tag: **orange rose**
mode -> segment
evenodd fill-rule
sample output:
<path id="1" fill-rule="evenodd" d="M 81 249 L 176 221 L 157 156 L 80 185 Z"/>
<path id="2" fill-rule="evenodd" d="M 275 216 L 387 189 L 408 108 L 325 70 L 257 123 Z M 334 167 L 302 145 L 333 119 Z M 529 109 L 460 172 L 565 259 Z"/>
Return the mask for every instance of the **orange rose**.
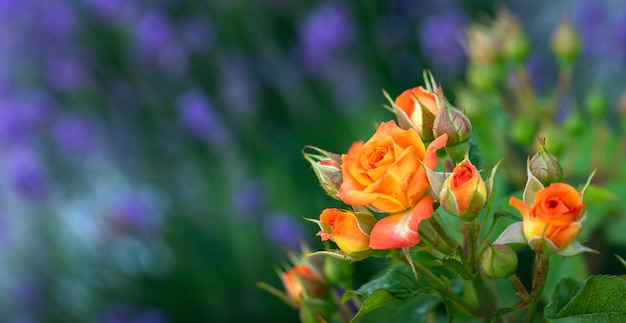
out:
<path id="1" fill-rule="evenodd" d="M 342 167 L 343 181 L 337 195 L 347 204 L 354 206 L 369 206 L 381 212 L 392 213 L 398 213 L 412 209 L 429 194 L 430 186 L 424 167 L 435 169 L 437 162 L 436 150 L 446 145 L 447 136 L 442 136 L 436 139 L 426 148 L 416 131 L 412 129 L 404 130 L 398 127 L 394 121 L 390 121 L 381 124 L 376 132 L 366 143 L 360 142 L 354 143 L 347 153 L 342 156 Z M 397 230 L 402 233 L 398 239 L 407 238 L 411 229 L 406 226 L 417 221 L 402 221 L 403 217 L 380 220 L 374 227 L 370 236 L 374 241 L 383 241 L 384 238 L 374 236 L 383 233 L 375 228 L 383 221 L 383 225 L 394 219 L 394 225 L 405 226 Z M 415 212 L 405 212 L 405 217 L 418 216 L 422 218 L 427 218 L 432 214 L 415 214 Z M 384 247 L 391 244 L 379 245 L 370 241 L 370 247 L 377 249 L 389 249 Z M 416 239 L 412 238 L 402 244 L 409 244 L 409 240 L 414 244 Z"/>
<path id="2" fill-rule="evenodd" d="M 535 194 L 533 203 L 530 207 L 520 200 L 514 197 L 510 198 L 509 204 L 518 209 L 523 218 L 523 233 L 530 246 L 535 250 L 541 246 L 541 237 L 544 237 L 553 244 L 556 249 L 560 250 L 572 242 L 581 230 L 582 220 L 581 215 L 585 206 L 579 193 L 572 186 L 562 183 L 554 183 L 546 188 L 538 190 Z"/>
<path id="3" fill-rule="evenodd" d="M 442 206 L 448 213 L 465 218 L 472 219 L 481 211 L 485 204 L 487 199 L 487 188 L 485 183 L 478 172 L 475 166 L 465 159 L 455 167 L 452 174 L 445 181 L 439 194 L 440 202 Z"/>
<path id="4" fill-rule="evenodd" d="M 416 129 L 422 138 L 426 140 L 432 140 L 433 138 L 432 130 L 433 126 L 433 121 L 439 110 L 438 105 L 438 99 L 435 93 L 428 91 L 421 86 L 403 91 L 395 100 L 395 105 L 403 111 L 406 115 L 412 124 L 412 127 Z"/>
<path id="5" fill-rule="evenodd" d="M 298 303 L 303 299 L 310 298 L 318 298 L 324 295 L 325 288 L 323 279 L 307 265 L 296 265 L 282 275 L 281 278 L 288 296 L 291 299 Z"/>
<path id="6" fill-rule="evenodd" d="M 329 240 L 334 241 L 345 254 L 350 255 L 356 252 L 364 251 L 369 249 L 369 234 L 373 225 L 377 221 L 374 217 L 368 214 L 361 213 L 357 214 L 350 212 L 343 212 L 335 208 L 324 209 L 320 216 L 320 226 L 322 230 L 316 234 L 324 241 Z"/>

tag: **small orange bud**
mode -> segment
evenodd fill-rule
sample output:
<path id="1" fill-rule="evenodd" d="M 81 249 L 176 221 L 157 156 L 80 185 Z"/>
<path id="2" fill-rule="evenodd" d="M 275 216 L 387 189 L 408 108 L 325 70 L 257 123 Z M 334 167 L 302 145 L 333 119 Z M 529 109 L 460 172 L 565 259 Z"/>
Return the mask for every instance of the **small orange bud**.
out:
<path id="1" fill-rule="evenodd" d="M 369 235 L 376 220 L 372 215 L 364 213 L 359 213 L 345 212 L 335 208 L 328 208 L 321 213 L 319 222 L 321 230 L 317 234 L 323 241 L 330 240 L 334 241 L 340 249 L 347 255 L 351 255 L 360 252 L 368 250 L 370 241 Z"/>
<path id="2" fill-rule="evenodd" d="M 293 267 L 282 275 L 281 278 L 288 296 L 289 298 L 298 303 L 300 303 L 302 299 L 315 298 L 319 298 L 323 296 L 325 292 L 325 285 L 323 280 L 312 268 L 305 264 L 301 264 Z"/>
<path id="3" fill-rule="evenodd" d="M 405 113 L 410 122 L 410 126 L 415 129 L 423 140 L 429 141 L 434 139 L 432 131 L 434 119 L 439 110 L 438 105 L 438 98 L 436 94 L 427 90 L 420 86 L 406 90 L 399 95 L 395 100 L 395 105 L 402 110 L 396 113 Z"/>
<path id="4" fill-rule="evenodd" d="M 461 217 L 468 220 L 473 220 L 484 207 L 487 200 L 488 194 L 486 185 L 475 166 L 468 160 L 464 160 L 455 167 L 452 173 L 443 184 L 439 197 L 441 205 L 448 213 Z"/>

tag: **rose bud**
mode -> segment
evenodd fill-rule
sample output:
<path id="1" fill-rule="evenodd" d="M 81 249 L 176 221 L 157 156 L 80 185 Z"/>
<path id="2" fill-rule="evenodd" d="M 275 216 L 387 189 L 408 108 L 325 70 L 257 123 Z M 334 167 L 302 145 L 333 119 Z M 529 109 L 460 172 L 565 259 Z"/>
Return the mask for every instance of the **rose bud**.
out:
<path id="1" fill-rule="evenodd" d="M 281 275 L 281 279 L 287 293 L 287 296 L 297 304 L 299 304 L 303 299 L 316 298 L 321 298 L 326 293 L 326 285 L 324 281 L 318 273 L 313 268 L 306 264 L 301 264 L 293 267 Z"/>
<path id="2" fill-rule="evenodd" d="M 410 126 L 415 129 L 423 140 L 428 141 L 434 139 L 432 131 L 434 119 L 439 110 L 438 105 L 438 98 L 436 94 L 427 90 L 420 86 L 402 92 L 395 100 L 395 104 L 399 109 L 396 110 L 396 114 L 405 114 L 408 119 Z M 402 116 L 398 116 L 399 120 L 406 119 Z"/>
<path id="3" fill-rule="evenodd" d="M 323 211 L 320 216 L 319 225 L 321 230 L 316 234 L 321 237 L 322 241 L 331 240 L 336 243 L 340 250 L 350 257 L 355 256 L 359 258 L 369 255 L 369 253 L 363 251 L 369 251 L 370 235 L 371 230 L 376 222 L 376 218 L 370 214 L 364 213 L 356 213 L 344 211 L 334 208 L 328 208 Z"/>
<path id="4" fill-rule="evenodd" d="M 517 209 L 521 213 L 523 220 L 523 234 L 529 245 L 532 249 L 539 253 L 548 253 L 561 250 L 573 241 L 574 241 L 580 231 L 585 218 L 582 214 L 585 206 L 580 195 L 573 186 L 562 183 L 553 183 L 549 186 L 541 189 L 536 192 L 531 206 L 514 197 L 510 197 L 509 204 Z"/>
<path id="5" fill-rule="evenodd" d="M 308 146 L 304 149 L 308 148 L 313 149 L 321 154 L 311 154 L 303 151 L 304 158 L 309 162 L 319 181 L 321 186 L 328 195 L 334 198 L 339 199 L 337 196 L 337 192 L 342 182 L 342 173 L 340 163 L 340 156 L 330 153 L 318 148 L 310 146 Z"/>
<path id="6" fill-rule="evenodd" d="M 483 254 L 481 261 L 481 266 L 484 273 L 490 277 L 498 279 L 499 278 L 506 278 L 514 274 L 518 265 L 518 258 L 515 252 L 508 245 L 502 244 L 497 244 L 488 247 Z"/>
<path id="7" fill-rule="evenodd" d="M 445 134 L 448 138 L 446 145 L 446 150 L 452 159 L 457 162 L 463 160 L 468 148 L 468 144 L 472 131 L 472 126 L 468 118 L 459 110 L 450 105 L 449 103 L 445 102 L 442 106 L 434 121 L 433 132 L 436 138 Z"/>
<path id="8" fill-rule="evenodd" d="M 461 217 L 465 220 L 473 220 L 480 212 L 486 204 L 488 193 L 486 185 L 475 166 L 471 164 L 469 160 L 464 160 L 455 167 L 451 175 L 445 181 L 439 194 L 439 199 L 442 207 L 450 214 Z"/>
<path id="9" fill-rule="evenodd" d="M 536 177 L 545 187 L 552 183 L 560 182 L 563 175 L 563 170 L 557 158 L 546 150 L 545 145 L 545 138 L 539 138 L 540 145 L 540 149 L 529 161 L 528 167 L 532 175 Z"/>
<path id="10" fill-rule="evenodd" d="M 551 44 L 552 49 L 560 64 L 561 68 L 567 69 L 571 69 L 580 52 L 581 46 L 581 40 L 578 33 L 570 21 L 565 20 L 559 25 L 552 35 Z"/>

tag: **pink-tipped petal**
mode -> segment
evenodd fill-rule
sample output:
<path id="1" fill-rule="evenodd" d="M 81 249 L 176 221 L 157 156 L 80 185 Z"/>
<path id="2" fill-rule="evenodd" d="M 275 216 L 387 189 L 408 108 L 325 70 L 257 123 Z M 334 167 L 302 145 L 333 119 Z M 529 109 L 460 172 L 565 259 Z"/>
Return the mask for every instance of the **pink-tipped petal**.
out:
<path id="1" fill-rule="evenodd" d="M 433 210 L 433 200 L 431 196 L 427 196 L 420 200 L 413 209 L 408 212 L 399 213 L 387 216 L 376 223 L 373 228 L 370 235 L 370 248 L 377 250 L 385 250 L 399 248 L 411 247 L 419 243 L 420 239 L 418 233 L 418 226 L 421 221 L 432 216 Z"/>

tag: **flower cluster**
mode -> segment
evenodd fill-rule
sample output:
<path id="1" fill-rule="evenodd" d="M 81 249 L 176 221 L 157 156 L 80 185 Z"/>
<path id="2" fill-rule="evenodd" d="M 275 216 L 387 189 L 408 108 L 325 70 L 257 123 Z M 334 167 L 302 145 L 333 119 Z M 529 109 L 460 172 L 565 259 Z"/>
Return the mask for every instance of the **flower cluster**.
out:
<path id="1" fill-rule="evenodd" d="M 494 179 L 499 163 L 494 166 L 486 180 L 470 157 L 471 150 L 476 149 L 470 142 L 472 126 L 468 117 L 449 102 L 431 74 L 427 71 L 424 75 L 426 85 L 407 89 L 393 100 L 385 93 L 389 101 L 388 108 L 398 119 L 380 123 L 372 136 L 366 141 L 356 141 L 344 154 L 335 154 L 316 147 L 307 146 L 303 152 L 327 194 L 345 204 L 347 208 L 328 208 L 323 210 L 318 219 L 307 219 L 319 226 L 318 236 L 325 242 L 326 250 L 308 254 L 328 256 L 353 262 L 373 256 L 387 256 L 402 261 L 410 267 L 416 279 L 421 273 L 438 293 L 455 300 L 455 296 L 425 266 L 413 260 L 414 254 L 425 251 L 461 277 L 479 286 L 483 275 L 492 279 L 509 278 L 516 284 L 523 299 L 517 306 L 532 308 L 545 282 L 549 254 L 568 256 L 592 250 L 581 245 L 576 239 L 586 218 L 582 192 L 561 181 L 564 172 L 557 158 L 547 150 L 544 138 L 539 138 L 540 149 L 527 163 L 527 180 L 522 199 L 510 195 L 509 204 L 520 212 L 522 220 L 513 223 L 491 244 L 489 236 L 497 220 L 491 213 Z M 306 312 L 299 304 L 303 297 L 312 297 L 322 304 L 326 303 L 320 286 L 332 282 L 305 266 L 297 265 L 281 276 L 287 292 L 288 302 Z M 536 270 L 532 291 L 528 293 L 515 274 L 518 264 L 516 251 L 508 244 L 525 244 L 537 253 Z M 494 309 L 484 300 L 480 309 L 473 309 L 460 299 L 456 305 L 474 317 L 491 317 Z M 449 221 L 456 221 L 464 238 L 461 242 L 451 236 Z M 492 222 L 487 236 L 480 237 L 487 220 Z M 337 250 L 329 246 L 328 239 L 336 244 Z M 329 305 L 340 306 L 330 301 Z"/>

